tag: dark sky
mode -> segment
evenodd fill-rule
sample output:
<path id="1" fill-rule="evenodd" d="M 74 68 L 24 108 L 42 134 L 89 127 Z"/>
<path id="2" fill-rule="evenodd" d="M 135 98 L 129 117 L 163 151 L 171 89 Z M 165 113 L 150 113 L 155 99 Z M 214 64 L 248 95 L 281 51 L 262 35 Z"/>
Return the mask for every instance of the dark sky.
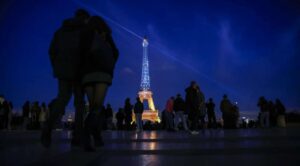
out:
<path id="1" fill-rule="evenodd" d="M 142 53 L 142 40 L 137 37 L 147 35 L 149 39 L 149 49 L 151 88 L 154 94 L 154 100 L 158 108 L 162 110 L 168 97 L 179 93 L 184 94 L 184 90 L 189 84 L 191 80 L 197 81 L 205 94 L 206 98 L 213 97 L 218 104 L 223 94 L 227 93 L 231 101 L 238 101 L 241 111 L 257 111 L 256 105 L 258 97 L 263 95 L 272 100 L 279 98 L 285 103 L 288 108 L 300 108 L 300 3 L 293 0 L 253 0 L 249 1 L 235 0 L 198 1 L 192 0 L 178 1 L 153 0 L 149 1 L 101 0 L 52 0 L 46 1 L 26 0 L 14 1 L 2 0 L 0 11 L 0 94 L 4 94 L 8 100 L 12 100 L 16 107 L 20 107 L 25 100 L 49 102 L 56 94 L 57 88 L 56 81 L 52 76 L 52 72 L 48 56 L 48 47 L 53 34 L 65 18 L 71 17 L 76 9 L 84 7 L 93 14 L 100 14 L 106 18 L 113 31 L 113 35 L 120 52 L 120 58 L 116 67 L 114 80 L 106 100 L 116 108 L 122 106 L 126 97 L 131 97 L 133 102 L 139 89 L 141 73 Z"/>

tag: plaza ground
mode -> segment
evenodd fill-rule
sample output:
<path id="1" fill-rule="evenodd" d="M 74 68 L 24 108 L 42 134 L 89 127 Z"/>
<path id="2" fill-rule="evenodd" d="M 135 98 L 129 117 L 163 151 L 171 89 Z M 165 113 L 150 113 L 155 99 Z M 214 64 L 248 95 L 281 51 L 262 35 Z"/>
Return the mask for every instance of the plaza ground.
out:
<path id="1" fill-rule="evenodd" d="M 158 166 L 162 165 L 166 166 L 183 165 L 189 166 L 198 165 L 280 165 L 299 165 L 300 159 L 300 127 L 295 126 L 287 128 L 261 129 L 249 129 L 227 130 L 220 129 L 208 130 L 198 135 L 192 135 L 183 131 L 176 132 L 158 131 L 146 131 L 139 133 L 132 131 L 104 131 L 103 134 L 105 144 L 104 147 L 98 148 L 96 152 L 85 152 L 80 148 L 74 148 L 70 147 L 70 131 L 55 131 L 53 134 L 53 143 L 51 149 L 46 149 L 41 146 L 39 142 L 39 137 L 40 133 L 37 131 L 0 131 L 0 166 L 25 165 L 50 165 L 54 166 L 65 165 L 63 166 L 72 165 L 96 165 L 113 166 L 117 165 L 132 166 Z"/>

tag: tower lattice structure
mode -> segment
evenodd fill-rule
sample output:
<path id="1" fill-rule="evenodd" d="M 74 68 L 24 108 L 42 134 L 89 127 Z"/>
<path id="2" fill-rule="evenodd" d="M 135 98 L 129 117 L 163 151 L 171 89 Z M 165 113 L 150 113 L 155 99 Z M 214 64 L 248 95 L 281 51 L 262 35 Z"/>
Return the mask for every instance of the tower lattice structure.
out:
<path id="1" fill-rule="evenodd" d="M 160 119 L 158 115 L 158 110 L 155 109 L 154 100 L 153 102 L 152 94 L 153 94 L 151 90 L 150 89 L 150 81 L 149 68 L 148 49 L 149 44 L 147 38 L 144 38 L 143 41 L 142 45 L 143 47 L 143 53 L 142 72 L 141 79 L 140 90 L 138 93 L 140 99 L 143 103 L 146 100 L 148 102 L 149 110 L 144 110 L 142 117 L 143 120 L 149 120 L 153 122 L 160 122 Z"/>

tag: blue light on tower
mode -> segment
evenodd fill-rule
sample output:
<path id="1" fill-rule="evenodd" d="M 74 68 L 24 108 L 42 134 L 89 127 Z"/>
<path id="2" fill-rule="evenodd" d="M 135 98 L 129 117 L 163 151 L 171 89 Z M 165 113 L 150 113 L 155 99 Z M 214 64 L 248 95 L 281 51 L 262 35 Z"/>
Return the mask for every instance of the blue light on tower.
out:
<path id="1" fill-rule="evenodd" d="M 149 69 L 148 52 L 148 46 L 149 44 L 147 39 L 146 36 L 143 40 L 142 47 L 143 45 L 143 57 L 142 70 L 141 83 L 140 87 L 141 85 L 141 90 L 146 91 L 150 90 L 150 82 Z"/>

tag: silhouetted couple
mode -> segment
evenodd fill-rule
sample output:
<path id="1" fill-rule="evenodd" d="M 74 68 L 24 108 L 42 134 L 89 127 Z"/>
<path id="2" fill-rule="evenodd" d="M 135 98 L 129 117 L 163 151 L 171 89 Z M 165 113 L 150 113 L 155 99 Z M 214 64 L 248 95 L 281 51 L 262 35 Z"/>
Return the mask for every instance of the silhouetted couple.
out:
<path id="1" fill-rule="evenodd" d="M 53 68 L 54 76 L 58 81 L 58 92 L 57 96 L 50 104 L 50 117 L 42 131 L 41 142 L 45 147 L 49 147 L 51 143 L 51 131 L 56 123 L 63 115 L 66 107 L 73 93 L 74 96 L 75 114 L 75 128 L 73 133 L 72 146 L 79 146 L 83 144 L 86 150 L 90 151 L 95 150 L 90 137 L 94 137 L 94 146 L 100 146 L 103 144 L 101 136 L 100 113 L 107 90 L 112 82 L 114 67 L 118 57 L 118 51 L 113 41 L 111 34 L 111 30 L 102 18 L 98 16 L 94 16 L 90 17 L 89 13 L 82 9 L 80 9 L 75 12 L 74 18 L 64 20 L 62 26 L 56 31 L 51 43 L 49 51 L 51 63 Z M 84 97 L 86 93 L 89 104 L 89 110 L 84 120 L 84 110 L 85 104 Z"/>

